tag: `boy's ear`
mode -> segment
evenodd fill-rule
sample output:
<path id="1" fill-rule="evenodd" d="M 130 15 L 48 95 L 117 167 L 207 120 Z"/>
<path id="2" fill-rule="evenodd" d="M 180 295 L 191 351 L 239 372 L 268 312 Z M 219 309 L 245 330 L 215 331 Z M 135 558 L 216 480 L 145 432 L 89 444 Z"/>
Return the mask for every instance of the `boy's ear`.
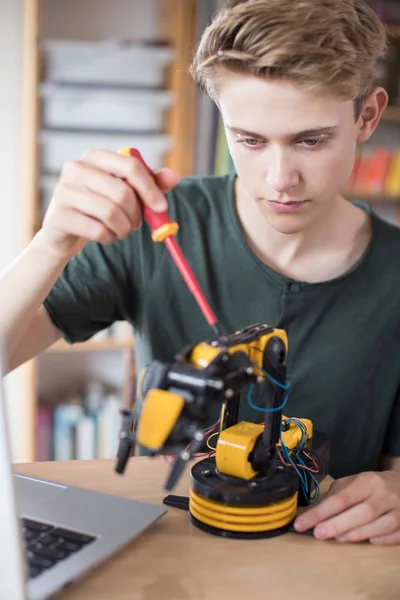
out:
<path id="1" fill-rule="evenodd" d="M 379 123 L 383 112 L 387 106 L 388 100 L 388 95 L 385 89 L 381 87 L 375 87 L 365 99 L 358 122 L 359 129 L 357 139 L 357 143 L 361 143 L 366 141 L 371 137 Z"/>

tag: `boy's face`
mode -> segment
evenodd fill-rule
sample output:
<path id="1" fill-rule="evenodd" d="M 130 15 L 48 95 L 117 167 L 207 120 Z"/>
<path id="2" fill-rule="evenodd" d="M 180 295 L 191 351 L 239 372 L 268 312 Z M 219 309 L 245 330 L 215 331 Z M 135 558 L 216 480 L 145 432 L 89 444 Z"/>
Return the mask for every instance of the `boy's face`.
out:
<path id="1" fill-rule="evenodd" d="M 228 144 L 246 202 L 255 202 L 262 217 L 281 233 L 294 233 L 303 230 L 329 212 L 352 172 L 357 141 L 359 141 L 362 120 L 355 122 L 353 101 L 343 101 L 325 96 L 318 96 L 288 82 L 280 81 L 268 81 L 249 76 L 226 73 L 220 81 L 218 103 L 226 129 Z"/>

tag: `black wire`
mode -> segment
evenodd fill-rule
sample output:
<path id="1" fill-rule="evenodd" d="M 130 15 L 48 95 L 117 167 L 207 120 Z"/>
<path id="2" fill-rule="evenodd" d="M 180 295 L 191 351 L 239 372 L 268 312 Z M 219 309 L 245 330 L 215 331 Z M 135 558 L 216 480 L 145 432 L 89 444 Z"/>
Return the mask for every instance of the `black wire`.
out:
<path id="1" fill-rule="evenodd" d="M 218 323 L 214 323 L 216 324 L 212 325 L 212 328 L 216 336 L 220 337 L 224 335 L 224 333 L 221 327 Z"/>

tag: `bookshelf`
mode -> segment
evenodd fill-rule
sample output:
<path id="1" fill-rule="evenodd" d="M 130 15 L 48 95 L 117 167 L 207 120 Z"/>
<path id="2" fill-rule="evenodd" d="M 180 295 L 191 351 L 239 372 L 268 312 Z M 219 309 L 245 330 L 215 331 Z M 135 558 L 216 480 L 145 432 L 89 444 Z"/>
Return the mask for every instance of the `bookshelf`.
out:
<path id="1" fill-rule="evenodd" d="M 358 147 L 355 167 L 349 183 L 343 193 L 348 200 L 368 203 L 382 217 L 400 227 L 400 220 L 400 112 L 399 94 L 400 86 L 399 74 L 400 56 L 400 25 L 394 25 L 386 24 L 391 48 L 382 83 L 389 91 L 389 103 L 382 115 L 380 123 L 371 140 Z"/>
<path id="2" fill-rule="evenodd" d="M 382 115 L 382 121 L 384 122 L 395 123 L 400 124 L 400 105 L 399 107 L 395 106 L 388 106 L 385 110 Z"/>
<path id="3" fill-rule="evenodd" d="M 367 194 L 358 194 L 354 192 L 346 192 L 345 196 L 349 200 L 358 200 L 368 202 L 372 201 L 377 203 L 388 202 L 393 203 L 400 206 L 400 191 L 398 196 L 391 196 L 379 193 L 377 194 L 365 195 Z"/>
<path id="4" fill-rule="evenodd" d="M 39 140 L 43 125 L 43 102 L 40 95 L 40 89 L 43 82 L 43 55 L 42 44 L 51 29 L 53 38 L 95 39 L 100 33 L 105 40 L 119 35 L 153 44 L 165 45 L 173 51 L 172 59 L 165 72 L 163 89 L 173 94 L 174 101 L 164 114 L 162 134 L 170 138 L 172 142 L 170 148 L 165 151 L 162 164 L 175 169 L 183 176 L 193 173 L 196 87 L 186 70 L 195 38 L 196 0 L 147 0 L 145 4 L 140 0 L 116 0 L 112 7 L 107 1 L 85 0 L 72 0 L 66 4 L 63 0 L 22 0 L 22 64 L 23 100 L 22 111 L 23 151 L 21 159 L 22 170 L 21 209 L 24 215 L 24 223 L 20 234 L 23 247 L 27 245 L 40 227 L 42 207 L 41 203 L 42 151 Z M 90 378 L 90 365 L 95 363 L 97 372 L 109 364 L 110 380 L 121 365 L 120 379 L 122 403 L 129 402 L 135 372 L 133 336 L 125 338 L 94 339 L 70 346 L 61 339 L 39 357 L 20 367 L 22 382 L 23 421 L 19 424 L 22 443 L 16 460 L 30 462 L 38 457 L 36 430 L 39 417 L 41 390 L 49 388 L 49 381 L 53 382 L 55 403 L 59 396 L 54 370 L 62 365 L 64 382 L 82 375 L 82 365 L 89 365 L 88 377 Z"/>

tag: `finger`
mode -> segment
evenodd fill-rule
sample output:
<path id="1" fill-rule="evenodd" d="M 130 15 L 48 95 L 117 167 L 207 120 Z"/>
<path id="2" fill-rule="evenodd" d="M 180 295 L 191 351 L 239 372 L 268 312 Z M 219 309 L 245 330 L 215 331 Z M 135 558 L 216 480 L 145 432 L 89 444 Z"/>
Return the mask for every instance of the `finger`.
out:
<path id="1" fill-rule="evenodd" d="M 111 231 L 102 223 L 94 218 L 80 213 L 76 211 L 60 209 L 59 215 L 61 224 L 62 224 L 60 228 L 64 233 L 88 240 L 93 240 L 105 244 L 110 244 L 116 241 L 116 235 Z"/>
<path id="2" fill-rule="evenodd" d="M 386 546 L 391 545 L 395 545 L 400 544 L 400 529 L 392 534 L 370 538 L 370 543 L 374 545 Z"/>
<path id="3" fill-rule="evenodd" d="M 164 194 L 177 185 L 180 179 L 179 174 L 172 169 L 164 168 L 154 173 L 154 175 L 157 185 Z"/>
<path id="4" fill-rule="evenodd" d="M 315 537 L 322 539 L 336 538 L 354 530 L 375 522 L 380 516 L 398 507 L 398 498 L 394 498 L 389 494 L 372 496 L 367 500 L 347 510 L 332 518 L 319 523 L 314 530 Z"/>
<path id="5" fill-rule="evenodd" d="M 361 527 L 357 527 L 345 534 L 338 537 L 338 541 L 345 542 L 357 542 L 373 538 L 388 536 L 398 531 L 400 527 L 400 515 L 399 511 L 392 511 L 383 515 L 366 525 Z"/>
<path id="6" fill-rule="evenodd" d="M 136 229 L 140 227 L 142 220 L 141 204 L 136 194 L 130 185 L 118 178 L 89 164 L 79 161 L 75 162 L 69 163 L 64 167 L 63 172 L 67 184 L 77 188 L 82 187 L 107 198 L 119 206 L 125 213 L 132 224 L 132 228 Z"/>
<path id="7" fill-rule="evenodd" d="M 62 190 L 63 197 L 59 201 L 61 205 L 68 210 L 75 211 L 95 219 L 106 226 L 115 236 L 121 239 L 127 236 L 132 230 L 132 225 L 123 211 L 117 205 L 106 198 L 88 191 L 84 191 L 65 184 Z"/>
<path id="8" fill-rule="evenodd" d="M 106 171 L 111 174 L 126 180 L 137 193 L 140 197 L 141 201 L 154 210 L 160 212 L 167 209 L 167 202 L 162 192 L 158 187 L 155 179 L 141 162 L 133 157 L 129 157 L 101 150 L 92 150 L 84 154 L 83 160 L 87 163 Z"/>
<path id="9" fill-rule="evenodd" d="M 294 522 L 294 526 L 297 531 L 302 531 L 313 528 L 318 524 L 343 512 L 367 499 L 371 494 L 377 480 L 381 481 L 376 473 L 369 473 L 367 474 L 362 474 L 350 481 L 348 485 L 336 493 L 332 493 L 329 497 L 324 498 L 318 505 L 307 510 Z M 372 477 L 363 476 L 368 475 Z"/>

